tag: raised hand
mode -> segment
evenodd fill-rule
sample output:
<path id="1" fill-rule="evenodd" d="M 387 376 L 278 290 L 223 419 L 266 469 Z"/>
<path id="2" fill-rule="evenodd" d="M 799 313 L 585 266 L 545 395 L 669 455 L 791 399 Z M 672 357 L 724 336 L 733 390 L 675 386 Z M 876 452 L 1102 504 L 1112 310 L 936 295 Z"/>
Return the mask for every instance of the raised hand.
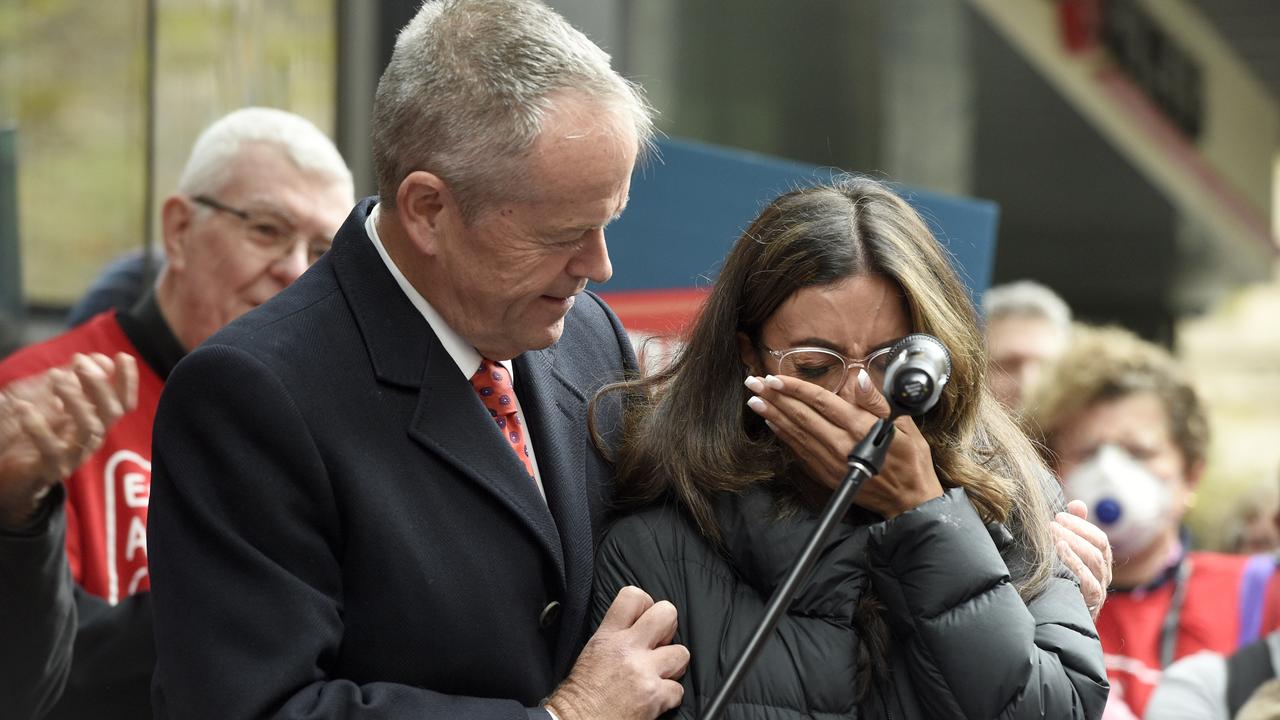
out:
<path id="1" fill-rule="evenodd" d="M 113 358 L 96 354 L 76 354 L 68 364 L 13 383 L 0 390 L 0 525 L 11 528 L 22 527 L 34 517 L 44 496 L 99 448 L 109 428 L 125 414 L 136 407 L 138 379 L 136 360 L 131 356 L 120 352 Z"/>
<path id="2" fill-rule="evenodd" d="M 1065 512 L 1058 513 L 1051 525 L 1060 559 L 1079 578 L 1081 591 L 1092 617 L 1096 619 L 1106 598 L 1107 591 L 1112 579 L 1112 551 L 1105 532 L 1088 521 L 1088 508 L 1083 502 L 1076 500 L 1069 503 Z"/>

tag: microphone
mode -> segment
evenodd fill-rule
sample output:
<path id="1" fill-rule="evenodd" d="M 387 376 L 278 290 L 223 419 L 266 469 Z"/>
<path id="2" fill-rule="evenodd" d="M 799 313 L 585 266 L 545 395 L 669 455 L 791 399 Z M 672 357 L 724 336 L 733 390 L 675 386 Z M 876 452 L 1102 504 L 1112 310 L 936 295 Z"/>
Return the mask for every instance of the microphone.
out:
<path id="1" fill-rule="evenodd" d="M 914 333 L 903 338 L 894 345 L 890 361 L 885 372 L 883 392 L 891 407 L 892 414 L 896 416 L 906 415 L 919 416 L 933 408 L 951 374 L 951 362 L 949 352 L 937 338 L 923 333 Z"/>

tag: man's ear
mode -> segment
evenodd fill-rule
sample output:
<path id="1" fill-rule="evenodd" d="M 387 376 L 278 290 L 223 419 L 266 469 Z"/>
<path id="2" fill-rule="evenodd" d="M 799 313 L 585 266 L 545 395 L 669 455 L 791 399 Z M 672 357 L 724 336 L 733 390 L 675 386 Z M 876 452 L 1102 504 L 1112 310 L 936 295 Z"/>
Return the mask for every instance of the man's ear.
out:
<path id="1" fill-rule="evenodd" d="M 168 267 L 180 273 L 185 267 L 187 241 L 195 218 L 196 210 L 189 199 L 184 196 L 175 194 L 166 198 L 161 209 L 161 221 L 162 241 Z"/>
<path id="2" fill-rule="evenodd" d="M 741 360 L 748 370 L 748 375 L 761 375 L 759 364 L 760 356 L 756 346 L 744 332 L 738 331 L 736 337 L 738 342 Z"/>
<path id="3" fill-rule="evenodd" d="M 437 252 L 440 238 L 448 232 L 449 227 L 461 221 L 461 213 L 455 198 L 446 184 L 439 176 L 425 171 L 414 171 L 405 177 L 399 185 L 396 196 L 396 210 L 400 224 L 409 240 L 417 250 L 426 255 L 433 255 Z"/>

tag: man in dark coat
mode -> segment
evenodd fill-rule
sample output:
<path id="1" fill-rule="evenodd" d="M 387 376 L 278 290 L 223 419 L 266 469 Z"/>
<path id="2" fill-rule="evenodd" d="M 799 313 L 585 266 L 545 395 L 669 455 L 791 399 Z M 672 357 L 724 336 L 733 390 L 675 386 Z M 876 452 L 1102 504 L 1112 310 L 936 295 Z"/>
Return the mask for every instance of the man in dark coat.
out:
<path id="1" fill-rule="evenodd" d="M 635 364 L 626 335 L 609 309 L 584 287 L 611 276 L 603 228 L 626 204 L 632 168 L 652 133 L 649 112 L 637 90 L 609 68 L 608 56 L 546 7 L 531 0 L 453 0 L 426 4 L 402 32 L 375 99 L 373 142 L 380 197 L 357 204 L 325 256 L 289 290 L 232 324 L 180 363 L 167 383 L 156 423 L 150 534 L 158 661 L 153 696 L 159 718 L 652 718 L 679 703 L 687 650 L 671 645 L 676 611 L 633 588 L 621 590 L 596 634 L 587 640 L 593 552 L 609 497 L 610 468 L 587 437 L 587 402 L 602 384 L 618 379 Z M 605 433 L 617 423 L 617 406 L 603 406 L 597 420 Z"/>

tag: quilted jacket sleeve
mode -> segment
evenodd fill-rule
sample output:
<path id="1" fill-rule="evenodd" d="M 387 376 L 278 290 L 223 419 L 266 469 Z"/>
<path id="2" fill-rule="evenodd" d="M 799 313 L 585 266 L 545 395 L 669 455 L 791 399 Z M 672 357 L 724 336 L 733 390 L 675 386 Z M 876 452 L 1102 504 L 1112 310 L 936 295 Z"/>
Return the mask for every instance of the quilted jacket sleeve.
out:
<path id="1" fill-rule="evenodd" d="M 1009 572 L 992 537 L 961 489 L 952 489 L 939 498 L 872 528 L 870 541 L 872 581 L 885 604 L 918 700 L 927 716 L 937 718 L 1100 718 L 1108 691 L 1101 647 L 1087 609 L 1074 581 L 1065 576 L 1054 576 L 1040 595 L 1025 604 L 1010 581 Z"/>
<path id="2" fill-rule="evenodd" d="M 600 544 L 596 559 L 593 595 L 589 610 L 592 630 L 597 628 L 621 588 L 629 585 L 639 587 L 656 600 L 667 600 L 675 604 L 679 613 L 678 628 L 672 643 L 687 645 L 693 652 L 693 644 L 688 636 L 690 617 L 696 609 L 688 605 L 689 589 L 685 583 L 686 575 L 678 570 L 682 561 L 671 555 L 677 533 L 674 518 L 668 515 L 660 515 L 643 514 L 625 516 L 611 527 Z M 685 691 L 682 706 L 661 715 L 662 720 L 682 720 L 695 718 L 697 690 L 701 686 L 695 679 L 697 665 L 695 664 L 679 679 Z M 707 567 L 707 572 L 716 573 L 715 567 Z M 709 602 L 717 602 L 708 596 Z"/>

